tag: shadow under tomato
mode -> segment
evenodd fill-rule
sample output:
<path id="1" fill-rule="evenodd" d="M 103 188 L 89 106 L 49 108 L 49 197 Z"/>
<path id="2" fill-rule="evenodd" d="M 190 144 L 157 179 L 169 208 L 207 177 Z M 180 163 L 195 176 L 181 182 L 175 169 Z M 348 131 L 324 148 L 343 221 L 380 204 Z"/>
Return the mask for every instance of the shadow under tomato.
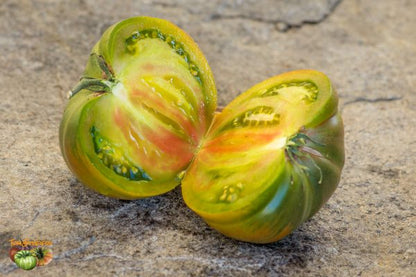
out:
<path id="1" fill-rule="evenodd" d="M 198 257 L 198 262 L 202 263 L 201 273 L 212 274 L 223 274 L 225 269 L 218 268 L 218 263 L 227 263 L 241 269 L 245 269 L 252 273 L 263 274 L 292 272 L 303 269 L 316 258 L 315 249 L 319 247 L 320 242 L 311 231 L 308 231 L 308 224 L 313 224 L 313 219 L 305 223 L 291 234 L 277 242 L 269 244 L 256 244 L 243 242 L 228 238 L 209 227 L 203 220 L 189 209 L 182 200 L 180 187 L 162 195 L 150 198 L 126 201 L 106 197 L 92 191 L 73 178 L 71 184 L 72 203 L 75 208 L 71 213 L 71 218 L 81 221 L 88 225 L 96 235 L 97 240 L 116 240 L 120 246 L 137 243 L 136 255 L 143 256 L 157 252 L 154 240 L 156 236 L 163 237 L 165 233 L 169 231 L 171 238 L 162 238 L 166 248 L 164 254 L 176 253 L 177 249 L 186 249 L 190 257 Z M 243 272 L 236 270 L 236 274 Z"/>

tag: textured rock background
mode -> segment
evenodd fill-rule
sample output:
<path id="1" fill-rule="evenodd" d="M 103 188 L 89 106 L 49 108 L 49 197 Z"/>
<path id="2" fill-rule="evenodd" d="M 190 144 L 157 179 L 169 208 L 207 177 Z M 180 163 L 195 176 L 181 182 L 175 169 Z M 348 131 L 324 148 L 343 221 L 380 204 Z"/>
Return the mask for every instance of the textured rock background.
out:
<path id="1" fill-rule="evenodd" d="M 191 1 L 105 1 L 1 0 L 0 8 L 0 275 L 11 276 L 63 276 L 108 275 L 127 276 L 200 275 L 249 276 L 279 275 L 346 276 L 414 276 L 416 269 L 416 107 L 416 21 L 414 15 L 416 3 L 410 0 L 381 1 L 335 0 Z M 184 29 L 199 43 L 215 74 L 220 104 L 224 104 L 256 83 L 274 75 L 294 69 L 311 68 L 325 72 L 332 80 L 339 93 L 342 113 L 345 122 L 347 159 L 339 188 L 320 212 L 291 235 L 279 242 L 267 245 L 255 245 L 231 240 L 210 229 L 203 221 L 187 209 L 180 197 L 180 188 L 159 197 L 128 202 L 105 198 L 87 189 L 72 176 L 61 157 L 58 145 L 58 127 L 66 100 L 66 93 L 77 81 L 82 72 L 90 50 L 106 27 L 124 18 L 138 15 L 147 15 L 169 19 Z M 24 272 L 11 263 L 7 254 L 10 238 L 48 239 L 54 242 L 55 259 L 51 264 L 31 272 Z"/>

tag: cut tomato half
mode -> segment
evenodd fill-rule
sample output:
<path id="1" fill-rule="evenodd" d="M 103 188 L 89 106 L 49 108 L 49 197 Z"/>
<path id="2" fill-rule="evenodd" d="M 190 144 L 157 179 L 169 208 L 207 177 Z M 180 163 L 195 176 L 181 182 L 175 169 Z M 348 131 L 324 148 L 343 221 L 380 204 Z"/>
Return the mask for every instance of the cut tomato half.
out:
<path id="1" fill-rule="evenodd" d="M 337 112 L 337 97 L 327 77 L 320 72 L 309 70 L 302 70 L 282 74 L 258 84 L 232 101 L 215 119 L 194 160 L 187 171 L 182 183 L 182 194 L 187 205 L 206 220 L 211 226 L 228 236 L 241 240 L 264 243 L 277 240 L 291 231 L 315 213 L 329 197 L 337 186 L 344 160 L 342 121 Z"/>

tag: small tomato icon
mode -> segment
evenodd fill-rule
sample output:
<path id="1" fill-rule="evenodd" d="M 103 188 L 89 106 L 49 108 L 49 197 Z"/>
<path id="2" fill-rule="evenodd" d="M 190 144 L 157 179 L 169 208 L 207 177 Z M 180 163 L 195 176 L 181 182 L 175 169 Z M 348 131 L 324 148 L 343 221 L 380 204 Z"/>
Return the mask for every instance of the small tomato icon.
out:
<path id="1" fill-rule="evenodd" d="M 36 257 L 33 256 L 31 251 L 27 250 L 21 250 L 14 255 L 14 260 L 17 266 L 25 270 L 32 270 L 37 265 L 37 261 Z"/>

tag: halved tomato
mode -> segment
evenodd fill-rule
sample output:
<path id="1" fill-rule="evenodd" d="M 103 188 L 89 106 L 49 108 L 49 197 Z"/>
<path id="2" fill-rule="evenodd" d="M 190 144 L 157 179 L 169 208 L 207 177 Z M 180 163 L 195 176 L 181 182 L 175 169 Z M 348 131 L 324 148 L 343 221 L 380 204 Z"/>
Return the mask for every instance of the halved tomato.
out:
<path id="1" fill-rule="evenodd" d="M 193 40 L 183 31 L 168 21 L 147 17 L 135 17 L 115 24 L 108 29 L 93 49 L 84 74 L 79 83 L 73 90 L 60 127 L 60 145 L 64 158 L 72 172 L 85 184 L 102 194 L 123 199 L 132 199 L 157 195 L 171 190 L 181 182 L 184 200 L 189 207 L 204 218 L 208 224 L 228 236 L 241 240 L 262 243 L 276 241 L 289 233 L 319 210 L 336 188 L 344 162 L 343 133 L 342 121 L 337 109 L 338 99 L 329 80 L 323 73 L 311 70 L 294 71 L 274 77 L 255 86 L 238 97 L 214 118 L 216 106 L 216 91 L 212 73 L 203 55 Z"/>
<path id="2" fill-rule="evenodd" d="M 255 86 L 235 99 L 216 117 L 191 165 L 188 169 L 182 182 L 182 192 L 186 204 L 206 221 L 211 226 L 227 236 L 248 242 L 265 243 L 276 241 L 284 237 L 319 210 L 336 188 L 344 162 L 343 131 L 342 121 L 337 110 L 337 96 L 328 78 L 320 72 L 309 70 L 301 70 L 287 73 L 269 79 Z"/>
<path id="3" fill-rule="evenodd" d="M 147 17 L 136 17 L 119 22 L 108 29 L 93 49 L 84 74 L 79 83 L 73 90 L 60 127 L 60 145 L 65 160 L 72 171 L 82 183 L 105 195 L 125 199 L 132 199 L 157 195 L 169 191 L 180 183 L 179 174 L 188 167 L 201 140 L 211 123 L 216 106 L 216 91 L 212 73 L 205 58 L 194 41 L 182 30 L 166 20 Z"/>

